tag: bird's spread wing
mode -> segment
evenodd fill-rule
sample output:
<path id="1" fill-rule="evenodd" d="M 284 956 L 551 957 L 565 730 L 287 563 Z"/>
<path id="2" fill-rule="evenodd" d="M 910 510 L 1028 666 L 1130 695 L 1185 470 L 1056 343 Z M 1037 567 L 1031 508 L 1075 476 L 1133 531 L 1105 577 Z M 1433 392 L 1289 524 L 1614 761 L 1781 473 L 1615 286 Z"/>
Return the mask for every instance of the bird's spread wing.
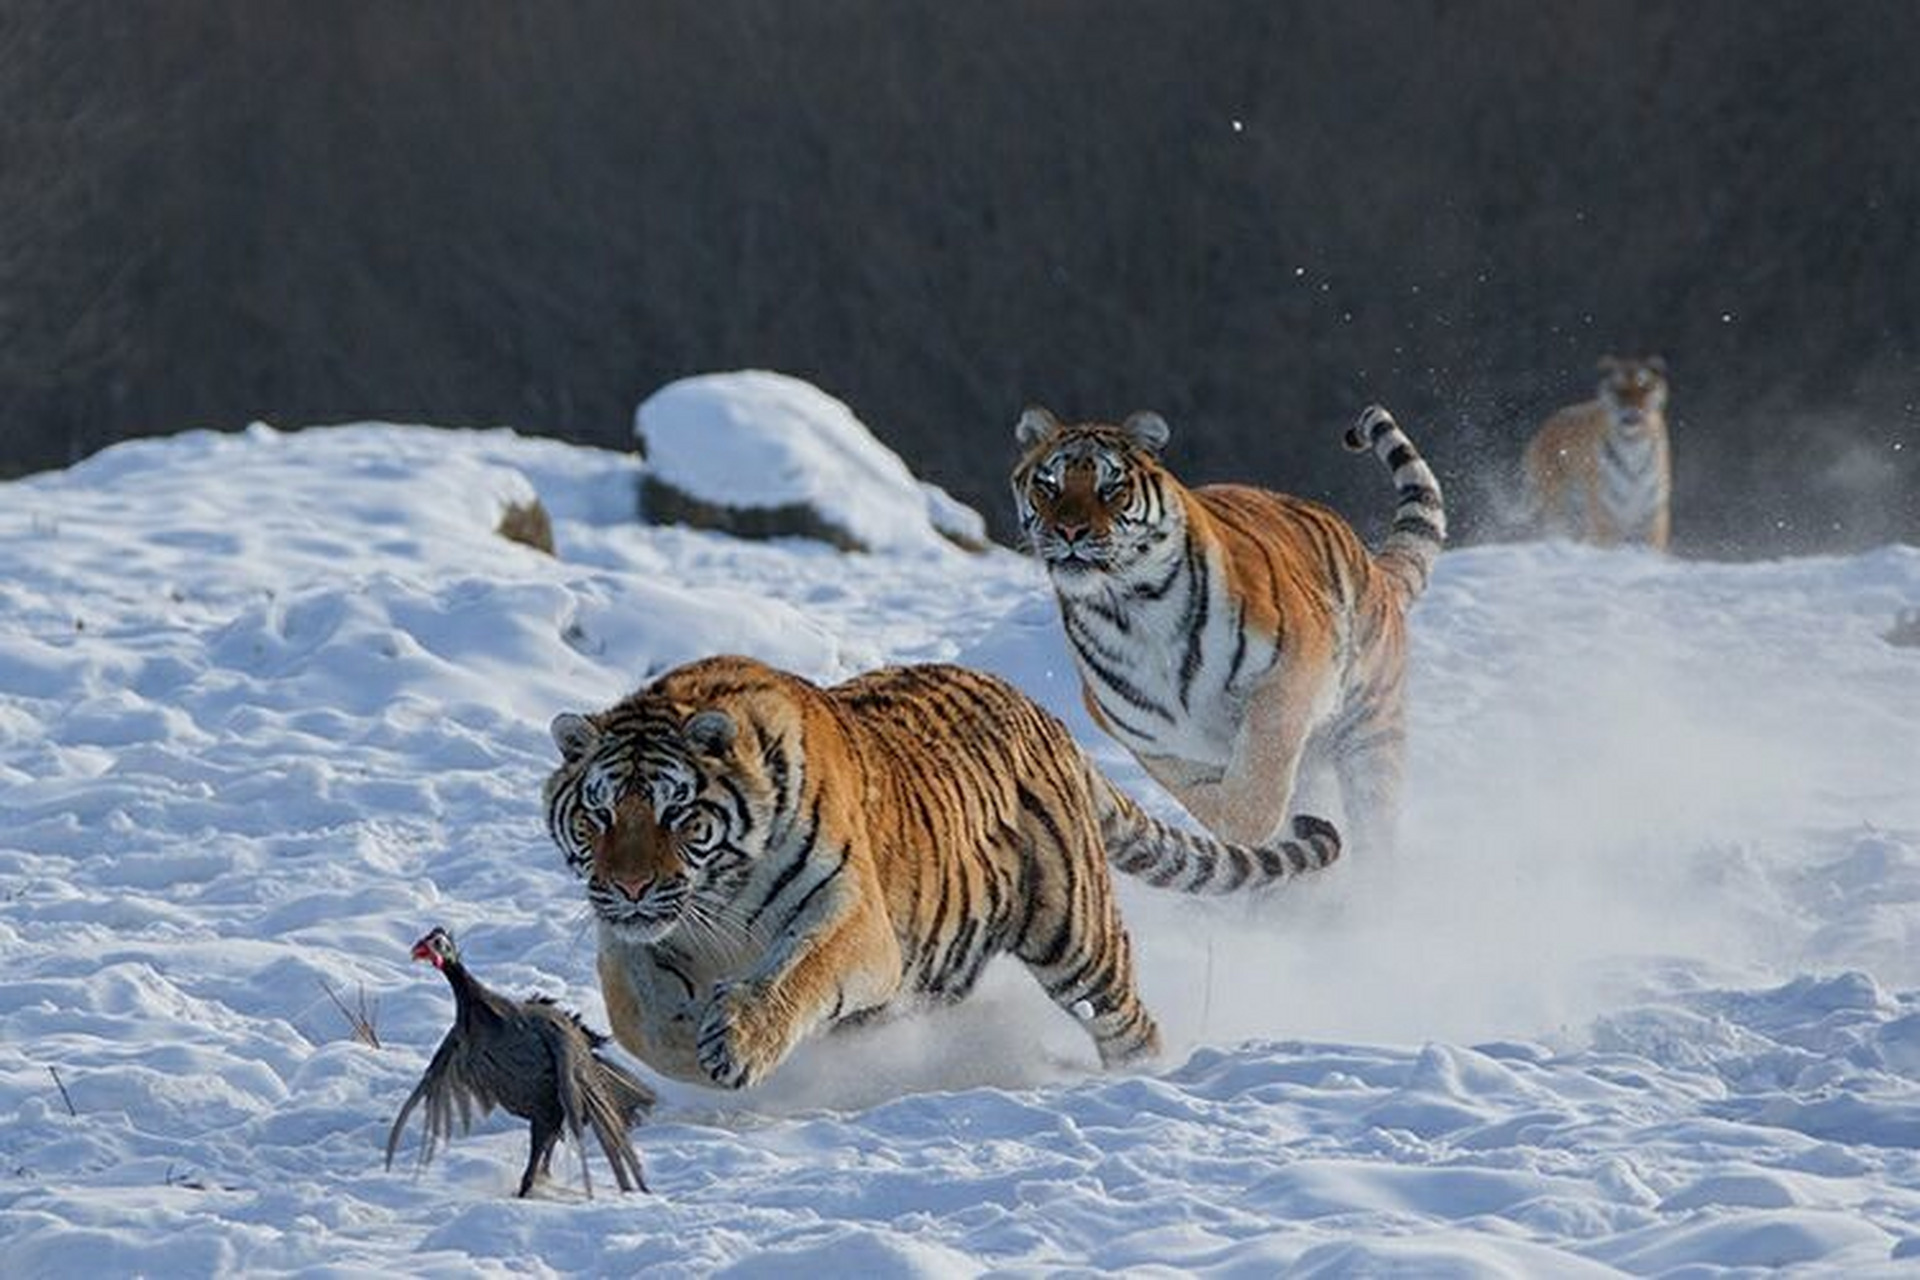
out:
<path id="1" fill-rule="evenodd" d="M 625 1127 L 631 1127 L 646 1117 L 657 1103 L 657 1097 L 653 1089 L 622 1066 L 593 1052 L 591 1057 L 609 1099 L 622 1119 Z"/>
<path id="2" fill-rule="evenodd" d="M 581 1109 L 607 1157 L 622 1191 L 647 1190 L 640 1159 L 632 1144 L 629 1130 L 635 1116 L 632 1106 L 617 1099 L 616 1095 L 626 1087 L 623 1082 L 609 1073 L 607 1065 L 589 1052 L 582 1055 L 590 1075 L 581 1086 Z"/>
<path id="3" fill-rule="evenodd" d="M 439 1145 L 451 1138 L 457 1114 L 460 1132 L 469 1131 L 476 1111 L 484 1117 L 494 1106 L 492 1092 L 466 1075 L 454 1031 L 445 1037 L 390 1128 L 386 1149 L 386 1163 L 389 1169 L 407 1121 L 415 1108 L 424 1104 L 424 1120 L 419 1162 L 423 1166 L 431 1161 Z"/>
<path id="4" fill-rule="evenodd" d="M 553 1053 L 563 1114 L 570 1138 L 581 1148 L 583 1179 L 587 1176 L 583 1130 L 590 1129 L 605 1154 L 622 1191 L 647 1190 L 639 1158 L 631 1144 L 628 1129 L 637 1115 L 653 1102 L 653 1094 L 637 1079 L 601 1061 L 592 1051 L 591 1041 L 562 1014 L 552 1020 L 540 1019 L 542 1033 Z"/>

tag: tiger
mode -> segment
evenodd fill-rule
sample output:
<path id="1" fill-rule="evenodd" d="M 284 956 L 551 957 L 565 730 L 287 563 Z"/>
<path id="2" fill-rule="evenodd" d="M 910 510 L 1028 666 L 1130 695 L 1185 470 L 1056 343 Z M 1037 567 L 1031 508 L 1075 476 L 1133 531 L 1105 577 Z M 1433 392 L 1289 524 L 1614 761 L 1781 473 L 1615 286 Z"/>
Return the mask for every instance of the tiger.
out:
<path id="1" fill-rule="evenodd" d="M 762 1082 L 812 1034 L 921 1004 L 964 998 L 994 955 L 1014 955 L 1092 1037 L 1104 1068 L 1157 1054 L 1160 1035 L 1136 988 L 1132 947 L 1116 908 L 1108 864 L 1151 884 L 1192 893 L 1222 893 L 1278 884 L 1336 861 L 1341 839 L 1332 824 L 1303 817 L 1290 840 L 1242 848 L 1156 821 L 1097 771 L 1061 722 L 999 678 L 948 665 L 888 666 L 827 687 L 744 656 L 714 656 L 673 669 L 603 712 L 559 714 L 550 729 L 561 760 L 543 786 L 549 835 L 584 885 L 598 939 L 597 972 L 616 1041 L 652 1069 L 677 1080 L 734 1089 Z"/>
<path id="2" fill-rule="evenodd" d="M 1557 410 L 1539 429 L 1524 452 L 1529 518 L 1543 532 L 1573 537 L 1600 545 L 1639 544 L 1664 553 L 1669 543 L 1670 450 L 1665 413 L 1669 390 L 1665 363 L 1659 356 L 1629 360 L 1610 356 L 1598 362 L 1601 375 L 1596 398 Z"/>
<path id="3" fill-rule="evenodd" d="M 1346 432 L 1349 449 L 1374 452 L 1390 471 L 1399 496 L 1391 533 L 1375 555 L 1335 512 L 1309 500 L 1239 484 L 1187 488 L 1160 459 L 1171 430 L 1159 413 L 1137 412 L 1120 423 L 1064 424 L 1044 407 L 1032 406 L 1019 417 L 1014 435 L 1022 452 L 1011 476 L 1020 527 L 1051 582 L 1088 713 L 1207 829 L 1228 842 L 1258 845 L 1271 840 L 1294 811 L 1298 786 L 1332 774 L 1345 810 L 1342 826 L 1353 848 L 1391 851 L 1401 789 L 1405 737 L 1406 613 L 1425 588 L 1446 537 L 1446 508 L 1437 478 L 1386 409 L 1370 406 Z"/>

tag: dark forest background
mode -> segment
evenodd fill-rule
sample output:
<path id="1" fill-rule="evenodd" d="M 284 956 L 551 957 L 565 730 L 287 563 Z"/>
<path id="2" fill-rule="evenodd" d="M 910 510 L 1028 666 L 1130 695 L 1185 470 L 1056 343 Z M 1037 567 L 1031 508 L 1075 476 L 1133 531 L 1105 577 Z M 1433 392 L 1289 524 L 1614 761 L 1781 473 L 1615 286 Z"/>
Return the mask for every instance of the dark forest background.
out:
<path id="1" fill-rule="evenodd" d="M 1190 480 L 1240 478 L 1330 499 L 1377 532 L 1389 496 L 1378 471 L 1341 453 L 1336 430 L 1369 398 L 1391 404 L 1437 464 L 1467 536 L 1491 534 L 1525 434 L 1554 406 L 1589 395 L 1600 354 L 1662 352 L 1673 368 L 1677 546 L 1694 554 L 1747 555 L 1920 538 L 1920 3 L 1696 3 L 1122 1 L 701 0 L 697 3 L 113 3 L 0 6 L 0 468 L 59 467 L 118 438 L 266 419 L 284 426 L 365 418 L 499 425 L 625 448 L 635 402 L 678 375 L 752 365 L 800 374 L 844 399 L 913 465 L 1005 525 L 1011 422 L 1029 400 L 1078 417 L 1156 407 L 1175 425 L 1171 459 Z"/>

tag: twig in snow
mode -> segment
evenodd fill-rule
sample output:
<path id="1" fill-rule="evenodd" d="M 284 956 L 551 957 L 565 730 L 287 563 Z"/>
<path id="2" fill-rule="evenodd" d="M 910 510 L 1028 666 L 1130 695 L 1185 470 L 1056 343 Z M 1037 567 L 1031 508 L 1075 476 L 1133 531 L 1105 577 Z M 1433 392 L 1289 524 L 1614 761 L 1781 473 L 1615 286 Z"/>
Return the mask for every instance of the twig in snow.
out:
<path id="1" fill-rule="evenodd" d="M 77 1112 L 69 1093 L 57 1070 L 54 1066 L 49 1065 L 48 1069 L 71 1116 L 77 1117 Z"/>
<path id="2" fill-rule="evenodd" d="M 355 1007 L 349 1008 L 329 983 L 320 979 L 320 986 L 348 1023 L 355 1039 L 375 1049 L 381 1048 L 375 1025 L 375 1018 L 377 1014 L 377 1001 L 369 1001 L 364 983 L 359 987 Z"/>

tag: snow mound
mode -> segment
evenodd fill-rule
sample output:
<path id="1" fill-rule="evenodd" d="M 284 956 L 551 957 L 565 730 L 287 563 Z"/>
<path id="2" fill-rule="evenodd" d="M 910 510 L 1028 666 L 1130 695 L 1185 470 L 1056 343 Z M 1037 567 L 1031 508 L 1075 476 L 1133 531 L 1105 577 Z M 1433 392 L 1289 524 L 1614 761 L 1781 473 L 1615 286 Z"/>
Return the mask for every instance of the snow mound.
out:
<path id="1" fill-rule="evenodd" d="M 636 410 L 634 428 L 647 460 L 643 476 L 643 508 L 649 518 L 755 537 L 806 536 L 852 551 L 912 551 L 951 543 L 977 551 L 986 541 L 983 518 L 936 486 L 916 480 L 900 457 L 880 442 L 847 405 L 801 379 L 769 371 L 749 370 L 688 377 L 650 395 Z"/>

